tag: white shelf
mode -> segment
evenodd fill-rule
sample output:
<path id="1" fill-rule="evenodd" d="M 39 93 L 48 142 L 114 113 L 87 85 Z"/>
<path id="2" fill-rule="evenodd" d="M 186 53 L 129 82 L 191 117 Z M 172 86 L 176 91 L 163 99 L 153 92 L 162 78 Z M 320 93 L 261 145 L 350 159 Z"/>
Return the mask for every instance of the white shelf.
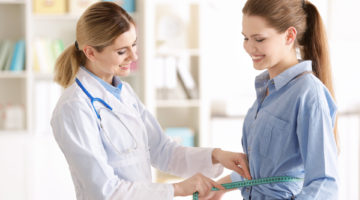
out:
<path id="1" fill-rule="evenodd" d="M 36 72 L 33 73 L 35 79 L 48 80 L 50 81 L 54 79 L 54 74 L 52 73 Z"/>
<path id="2" fill-rule="evenodd" d="M 3 4 L 25 4 L 25 1 L 23 0 L 0 0 L 0 5 Z"/>
<path id="3" fill-rule="evenodd" d="M 24 71 L 17 72 L 5 71 L 1 71 L 0 74 L 0 79 L 6 79 L 21 78 L 26 78 L 27 76 L 26 72 Z"/>
<path id="4" fill-rule="evenodd" d="M 198 100 L 187 100 L 183 99 L 185 100 L 157 100 L 156 102 L 156 106 L 159 108 L 168 108 L 175 107 L 173 108 L 182 107 L 199 107 L 200 105 L 200 101 Z"/>
<path id="5" fill-rule="evenodd" d="M 28 135 L 28 134 L 27 130 L 0 130 L 0 138 L 3 137 L 17 137 L 21 136 Z"/>
<path id="6" fill-rule="evenodd" d="M 200 53 L 199 49 L 167 49 L 165 50 L 157 50 L 156 53 L 157 56 L 184 56 L 182 55 L 189 56 L 199 56 L 200 54 Z"/>
<path id="7" fill-rule="evenodd" d="M 39 21 L 43 21 L 66 20 L 71 20 L 69 21 L 78 20 L 80 16 L 80 15 L 71 14 L 65 13 L 67 14 L 33 14 L 32 18 L 35 20 Z"/>
<path id="8" fill-rule="evenodd" d="M 185 5 L 192 4 L 200 4 L 200 3 L 204 1 L 202 0 L 174 0 L 176 1 L 172 0 L 154 0 L 156 4 L 175 4 L 173 3 L 178 4 L 187 4 Z"/>

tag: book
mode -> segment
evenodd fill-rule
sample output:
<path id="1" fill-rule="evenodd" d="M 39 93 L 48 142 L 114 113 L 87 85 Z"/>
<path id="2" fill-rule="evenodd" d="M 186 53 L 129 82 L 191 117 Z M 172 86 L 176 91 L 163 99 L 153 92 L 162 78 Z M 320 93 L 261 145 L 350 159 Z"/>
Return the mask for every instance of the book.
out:
<path id="1" fill-rule="evenodd" d="M 170 128 L 166 128 L 165 131 L 166 135 L 170 136 L 173 140 L 179 144 L 184 146 L 193 147 L 194 145 L 194 133 L 190 128 L 184 127 L 168 127 Z"/>
<path id="2" fill-rule="evenodd" d="M 119 5 L 125 10 L 129 13 L 134 13 L 136 10 L 136 0 L 101 0 L 104 1 L 108 1 L 117 3 Z"/>
<path id="3" fill-rule="evenodd" d="M 67 1 L 63 0 L 33 0 L 33 8 L 34 13 L 41 14 L 65 14 L 67 11 Z M 70 0 L 71 3 L 74 0 Z"/>
<path id="4" fill-rule="evenodd" d="M 11 63 L 10 66 L 10 71 L 21 71 L 25 69 L 25 42 L 24 40 L 20 40 L 16 42 L 12 57 Z"/>
<path id="5" fill-rule="evenodd" d="M 7 56 L 5 64 L 3 70 L 6 71 L 10 71 L 11 63 L 14 52 L 14 42 L 10 41 L 10 46 Z"/>
<path id="6" fill-rule="evenodd" d="M 11 55 L 12 47 L 13 44 L 12 43 L 10 40 L 5 40 L 1 42 L 0 53 L 0 70 L 4 70 L 6 69 L 7 59 L 8 61 L 8 56 L 10 56 Z"/>
<path id="7" fill-rule="evenodd" d="M 124 8 L 127 12 L 131 13 L 134 13 L 136 10 L 136 5 L 135 0 L 123 0 L 123 4 L 121 5 L 123 9 Z"/>
<path id="8" fill-rule="evenodd" d="M 34 42 L 34 57 L 33 62 L 34 60 L 33 67 L 34 71 L 40 72 L 49 73 L 53 72 L 54 67 L 57 57 L 61 54 L 64 49 L 64 45 L 62 41 L 63 40 L 55 39 L 55 40 L 44 38 L 36 38 Z"/>
<path id="9" fill-rule="evenodd" d="M 177 77 L 179 78 L 180 82 L 181 85 L 184 90 L 186 95 L 188 99 L 194 99 L 198 98 L 198 90 L 195 82 L 189 69 L 189 64 L 187 64 L 186 60 L 183 59 L 185 58 L 182 58 L 178 60 L 177 65 Z"/>
<path id="10" fill-rule="evenodd" d="M 80 15 L 92 4 L 96 2 L 98 2 L 98 0 L 69 0 L 69 12 L 72 14 L 76 15 Z"/>
<path id="11" fill-rule="evenodd" d="M 4 112 L 4 129 L 7 130 L 23 130 L 25 127 L 25 113 L 24 106 L 15 104 L 13 105 L 9 105 L 5 107 Z"/>
<path id="12" fill-rule="evenodd" d="M 2 71 L 4 67 L 6 60 L 6 55 L 7 51 L 4 50 L 4 42 L 6 41 L 0 41 L 0 71 Z"/>
<path id="13" fill-rule="evenodd" d="M 51 68 L 51 72 L 53 72 L 55 67 L 55 64 L 57 59 L 61 54 L 64 51 L 65 47 L 64 49 L 64 44 L 62 40 L 60 39 L 56 39 L 51 42 L 51 47 L 53 55 L 52 54 Z"/>
<path id="14" fill-rule="evenodd" d="M 179 95 L 178 94 L 176 90 L 178 85 L 177 81 L 176 72 L 176 58 L 173 56 L 160 56 L 155 58 L 154 63 L 154 69 L 156 70 L 155 85 L 157 89 L 157 98 L 160 99 L 177 99 Z"/>
<path id="15" fill-rule="evenodd" d="M 5 56 L 3 56 L 4 52 L 3 51 L 4 41 L 1 41 L 0 39 L 0 71 L 1 71 L 4 65 L 5 64 L 1 64 L 6 62 L 5 61 L 1 61 L 5 59 Z"/>
<path id="16" fill-rule="evenodd" d="M 51 42 L 51 46 L 53 54 L 54 61 L 55 63 L 55 61 L 60 55 L 64 50 L 64 44 L 62 40 L 60 39 L 56 39 Z"/>

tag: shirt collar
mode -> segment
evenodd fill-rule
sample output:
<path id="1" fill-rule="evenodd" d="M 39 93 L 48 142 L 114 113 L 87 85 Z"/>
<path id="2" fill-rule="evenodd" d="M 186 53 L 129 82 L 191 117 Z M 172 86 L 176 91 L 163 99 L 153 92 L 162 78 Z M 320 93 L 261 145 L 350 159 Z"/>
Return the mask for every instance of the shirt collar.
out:
<path id="1" fill-rule="evenodd" d="M 98 81 L 111 93 L 115 95 L 117 98 L 121 95 L 120 94 L 122 87 L 122 83 L 119 77 L 115 76 L 113 78 L 112 83 L 113 85 L 110 84 L 106 82 L 91 72 L 83 66 L 80 67 L 83 69 Z"/>
<path id="2" fill-rule="evenodd" d="M 306 71 L 312 71 L 312 61 L 310 60 L 304 60 L 306 61 L 301 61 L 297 64 L 287 69 L 275 77 L 271 80 L 269 80 L 270 78 L 269 73 L 270 72 L 266 71 L 257 76 L 255 82 L 255 86 L 256 88 L 260 88 L 266 86 L 269 82 L 273 83 L 276 90 L 279 90 L 298 75 Z"/>
<path id="3" fill-rule="evenodd" d="M 280 89 L 297 76 L 302 73 L 308 71 L 312 71 L 312 61 L 310 60 L 305 60 L 307 61 L 302 61 L 286 70 L 275 77 L 273 78 L 276 90 L 278 90 Z"/>

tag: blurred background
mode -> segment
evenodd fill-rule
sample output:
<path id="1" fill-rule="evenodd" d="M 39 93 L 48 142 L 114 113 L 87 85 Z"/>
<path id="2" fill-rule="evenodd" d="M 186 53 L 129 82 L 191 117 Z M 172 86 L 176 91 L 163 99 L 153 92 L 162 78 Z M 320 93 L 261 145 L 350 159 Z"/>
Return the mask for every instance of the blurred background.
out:
<path id="1" fill-rule="evenodd" d="M 165 132 L 180 143 L 188 146 L 217 147 L 233 151 L 242 151 L 241 145 L 242 123 L 247 110 L 255 99 L 254 78 L 260 72 L 253 69 L 251 60 L 242 48 L 243 38 L 241 32 L 242 10 L 245 0 L 125 0 L 116 2 L 122 5 L 133 17 L 137 23 L 139 60 L 132 65 L 132 75 L 123 79 L 131 84 L 147 107 L 158 119 Z M 76 22 L 83 11 L 97 0 L 0 0 L 0 200 L 40 200 L 75 199 L 74 190 L 66 161 L 54 140 L 49 122 L 54 107 L 63 90 L 53 82 L 53 70 L 55 60 L 65 47 L 74 43 Z M 340 199 L 359 199 L 360 163 L 360 94 L 359 82 L 360 66 L 356 59 L 358 55 L 360 28 L 354 19 L 360 19 L 360 2 L 355 0 L 311 0 L 319 9 L 327 28 L 330 47 L 336 96 L 338 108 L 340 145 L 341 151 L 339 155 L 340 191 Z M 180 179 L 153 169 L 154 182 L 172 182 Z M 223 199 L 241 199 L 240 191 L 234 191 L 227 194 Z M 225 171 L 223 175 L 227 175 L 230 171 Z"/>

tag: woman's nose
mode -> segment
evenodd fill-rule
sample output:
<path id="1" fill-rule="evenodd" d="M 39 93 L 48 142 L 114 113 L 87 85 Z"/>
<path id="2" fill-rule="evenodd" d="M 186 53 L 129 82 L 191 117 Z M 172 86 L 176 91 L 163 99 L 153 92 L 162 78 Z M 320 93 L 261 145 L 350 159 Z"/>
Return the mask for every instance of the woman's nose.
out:
<path id="1" fill-rule="evenodd" d="M 137 53 L 136 48 L 132 48 L 131 52 L 130 50 L 130 55 L 129 55 L 131 60 L 134 61 L 135 61 L 139 58 L 138 57 Z"/>
<path id="2" fill-rule="evenodd" d="M 249 54 L 251 54 L 257 51 L 257 49 L 255 45 L 251 42 L 250 41 L 246 43 L 244 43 L 244 47 L 245 51 Z"/>

